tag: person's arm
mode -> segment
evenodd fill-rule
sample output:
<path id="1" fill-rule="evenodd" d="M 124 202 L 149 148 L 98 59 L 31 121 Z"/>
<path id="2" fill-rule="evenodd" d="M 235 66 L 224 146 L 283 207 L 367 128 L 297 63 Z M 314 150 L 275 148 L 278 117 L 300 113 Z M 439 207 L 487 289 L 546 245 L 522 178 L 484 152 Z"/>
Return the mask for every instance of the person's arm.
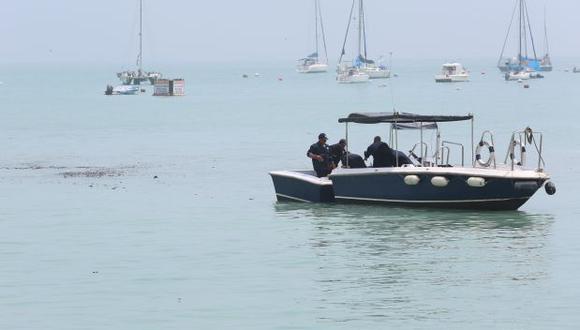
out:
<path id="1" fill-rule="evenodd" d="M 318 155 L 314 153 L 313 152 L 312 147 L 308 150 L 307 155 L 307 157 L 315 160 L 322 161 L 324 161 L 323 160 L 322 156 Z"/>

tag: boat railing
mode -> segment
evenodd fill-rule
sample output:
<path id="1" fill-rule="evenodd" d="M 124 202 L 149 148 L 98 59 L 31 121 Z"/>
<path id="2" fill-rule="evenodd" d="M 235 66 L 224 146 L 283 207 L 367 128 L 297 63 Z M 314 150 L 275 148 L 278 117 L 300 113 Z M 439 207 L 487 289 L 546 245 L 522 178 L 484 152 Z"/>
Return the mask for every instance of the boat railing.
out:
<path id="1" fill-rule="evenodd" d="M 421 166 L 424 166 L 428 155 L 428 144 L 425 142 L 417 142 L 409 152 L 410 157 L 411 156 L 421 164 Z M 421 147 L 420 150 L 420 154 L 418 157 L 415 151 L 417 147 Z"/>
<path id="2" fill-rule="evenodd" d="M 455 142 L 449 141 L 444 141 L 446 140 L 442 141 L 441 152 L 441 156 L 442 162 L 444 158 L 445 160 L 445 164 L 440 164 L 443 165 L 450 165 L 449 161 L 450 159 L 450 150 L 451 150 L 449 146 L 455 146 L 460 147 L 461 151 L 461 166 L 464 167 L 465 165 L 465 149 L 463 144 Z M 445 154 L 445 150 L 447 150 L 447 154 Z"/>
<path id="3" fill-rule="evenodd" d="M 536 151 L 538 158 L 536 171 L 542 172 L 545 167 L 545 162 L 543 158 L 543 132 L 534 132 L 529 126 L 527 128 L 521 131 L 517 131 L 513 132 L 509 143 L 508 148 L 504 162 L 510 165 L 512 170 L 517 166 L 525 167 L 527 163 L 528 146 L 533 146 Z M 515 153 L 519 150 L 519 160 Z"/>

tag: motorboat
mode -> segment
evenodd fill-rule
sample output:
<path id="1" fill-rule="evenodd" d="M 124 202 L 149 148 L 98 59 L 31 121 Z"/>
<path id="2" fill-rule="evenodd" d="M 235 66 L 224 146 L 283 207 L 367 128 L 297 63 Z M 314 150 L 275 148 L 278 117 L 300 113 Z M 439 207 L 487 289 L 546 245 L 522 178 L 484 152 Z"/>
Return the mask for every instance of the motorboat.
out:
<path id="1" fill-rule="evenodd" d="M 337 82 L 343 84 L 365 83 L 369 82 L 370 76 L 366 73 L 359 70 L 353 67 L 346 66 L 346 67 L 339 68 L 337 76 Z"/>
<path id="2" fill-rule="evenodd" d="M 108 85 L 105 91 L 105 95 L 136 95 L 139 91 L 140 90 L 139 86 L 133 85 L 121 85 L 113 87 L 114 86 Z"/>
<path id="3" fill-rule="evenodd" d="M 412 164 L 401 165 L 399 152 L 394 152 L 395 167 L 351 167 L 348 160 L 326 177 L 317 179 L 313 171 L 270 171 L 278 201 L 289 200 L 308 202 L 365 203 L 402 206 L 486 210 L 516 210 L 526 203 L 542 186 L 550 196 L 556 192 L 556 188 L 545 171 L 545 162 L 543 158 L 543 134 L 528 128 L 512 133 L 503 164 L 496 160 L 493 133 L 484 130 L 479 141 L 475 144 L 474 127 L 474 118 L 472 114 L 456 116 L 442 115 L 425 115 L 398 112 L 352 113 L 338 121 L 345 124 L 348 145 L 349 124 L 390 124 L 390 141 L 394 151 L 399 147 L 399 131 L 406 129 L 419 130 L 419 140 L 409 152 Z M 471 158 L 466 162 L 464 144 L 442 139 L 440 127 L 441 123 L 467 121 L 471 123 Z M 435 145 L 431 154 L 424 137 L 428 129 L 436 131 Z M 330 191 L 330 184 L 334 194 L 332 198 L 327 195 Z M 527 155 L 533 151 L 537 159 Z M 458 159 L 456 164 L 449 159 Z M 455 156 L 450 157 L 452 149 Z"/>
<path id="4" fill-rule="evenodd" d="M 369 79 L 383 79 L 390 78 L 391 74 L 390 69 L 382 62 L 383 56 L 376 61 L 369 58 L 367 48 L 366 21 L 363 0 L 353 0 L 346 31 L 339 60 L 337 75 L 337 80 L 339 83 L 352 82 L 365 82 Z M 357 54 L 352 61 L 345 61 L 344 57 L 346 53 L 346 45 L 350 34 L 351 24 L 354 20 L 358 22 L 357 41 Z M 352 72 L 353 68 L 360 75 L 352 77 Z M 367 80 L 363 75 L 369 76 Z M 355 7 L 357 13 L 355 15 Z"/>
<path id="5" fill-rule="evenodd" d="M 527 80 L 531 79 L 531 72 L 525 71 L 520 71 L 518 72 L 506 72 L 504 76 L 506 81 L 520 81 Z"/>
<path id="6" fill-rule="evenodd" d="M 464 68 L 462 64 L 458 63 L 445 63 L 442 67 L 441 73 L 435 76 L 435 82 L 465 82 L 469 81 L 469 72 Z"/>
<path id="7" fill-rule="evenodd" d="M 143 0 L 140 0 L 139 25 L 139 48 L 137 58 L 137 70 L 127 70 L 117 73 L 117 76 L 120 80 L 123 85 L 139 85 L 143 83 L 147 83 L 154 85 L 158 79 L 162 79 L 162 74 L 158 72 L 152 71 L 145 71 L 143 68 Z"/>
<path id="8" fill-rule="evenodd" d="M 320 5 L 320 0 L 314 0 L 315 22 L 315 52 L 302 59 L 298 60 L 296 71 L 300 73 L 322 73 L 327 72 L 328 68 L 328 63 L 327 65 L 328 58 L 325 33 L 322 17 L 322 13 Z M 324 51 L 324 59 L 321 59 L 319 55 L 320 36 L 322 39 L 322 43 Z"/>

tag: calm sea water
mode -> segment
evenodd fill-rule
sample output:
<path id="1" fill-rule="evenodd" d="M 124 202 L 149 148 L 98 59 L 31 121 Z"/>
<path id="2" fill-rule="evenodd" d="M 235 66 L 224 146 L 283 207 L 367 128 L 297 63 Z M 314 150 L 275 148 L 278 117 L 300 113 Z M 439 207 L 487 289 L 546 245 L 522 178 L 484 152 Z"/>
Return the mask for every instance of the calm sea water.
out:
<path id="1" fill-rule="evenodd" d="M 308 76 L 293 73 L 293 63 L 185 65 L 159 67 L 168 75 L 186 78 L 187 97 L 156 98 L 149 95 L 107 97 L 102 94 L 106 84 L 115 82 L 116 66 L 4 65 L 0 71 L 0 185 L 0 329 L 446 329 L 577 329 L 580 322 L 580 206 L 578 202 L 580 147 L 578 135 L 580 75 L 563 72 L 565 64 L 524 90 L 522 84 L 503 82 L 492 61 L 462 61 L 472 70 L 472 82 L 454 85 L 435 84 L 432 77 L 439 69 L 440 61 L 408 61 L 395 64 L 398 79 L 356 86 L 336 85 L 333 74 Z M 492 213 L 422 210 L 367 206 L 276 204 L 268 170 L 310 168 L 305 152 L 319 132 L 326 132 L 333 143 L 345 134 L 337 119 L 355 111 L 390 111 L 394 107 L 400 111 L 445 114 L 475 113 L 477 136 L 483 129 L 493 129 L 500 160 L 504 156 L 511 131 L 529 126 L 545 134 L 545 159 L 559 191 L 554 197 L 540 191 L 520 211 Z M 353 126 L 351 132 L 351 151 L 362 152 L 375 134 L 386 135 L 386 126 Z M 442 125 L 444 137 L 468 144 L 469 125 L 460 123 Z M 412 132 L 400 137 L 410 144 L 417 138 Z"/>

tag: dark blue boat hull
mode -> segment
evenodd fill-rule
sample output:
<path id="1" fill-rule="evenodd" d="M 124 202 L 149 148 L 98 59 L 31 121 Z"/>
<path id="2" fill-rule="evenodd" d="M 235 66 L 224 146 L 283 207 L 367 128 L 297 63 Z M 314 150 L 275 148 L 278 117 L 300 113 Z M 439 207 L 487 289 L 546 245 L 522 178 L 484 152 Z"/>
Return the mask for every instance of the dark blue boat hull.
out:
<path id="1" fill-rule="evenodd" d="M 280 175 L 274 173 L 270 173 L 274 184 L 276 194 L 278 201 L 294 201 L 318 203 L 323 203 L 334 202 L 334 191 L 331 183 L 325 184 L 312 182 L 318 179 L 314 175 L 311 180 L 304 180 L 300 178 L 290 176 Z"/>
<path id="2" fill-rule="evenodd" d="M 522 206 L 543 184 L 545 180 L 518 179 L 493 177 L 486 178 L 486 185 L 482 187 L 472 187 L 467 184 L 469 176 L 461 175 L 445 175 L 449 181 L 446 187 L 436 187 L 431 182 L 431 178 L 435 175 L 415 174 L 421 179 L 417 185 L 407 185 L 404 181 L 404 176 L 399 173 L 371 173 L 361 175 L 341 175 L 331 176 L 335 193 L 335 198 L 342 202 L 353 202 L 376 203 L 425 207 L 464 209 L 503 210 L 515 210 Z"/>

